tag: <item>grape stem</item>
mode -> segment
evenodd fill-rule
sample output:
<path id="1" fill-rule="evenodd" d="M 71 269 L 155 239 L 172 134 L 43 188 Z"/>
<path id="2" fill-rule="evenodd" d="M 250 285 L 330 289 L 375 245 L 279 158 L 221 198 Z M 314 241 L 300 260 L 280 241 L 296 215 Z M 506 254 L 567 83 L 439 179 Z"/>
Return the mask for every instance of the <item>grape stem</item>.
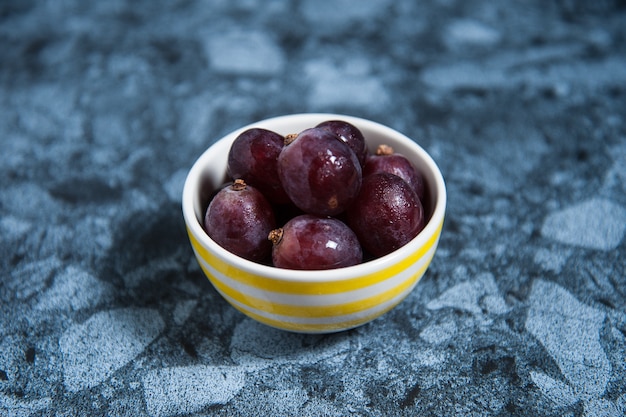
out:
<path id="1" fill-rule="evenodd" d="M 269 232 L 268 238 L 272 243 L 273 245 L 277 245 L 281 240 L 283 236 L 283 228 L 278 228 L 273 230 Z"/>
<path id="2" fill-rule="evenodd" d="M 290 144 L 297 138 L 298 134 L 296 133 L 286 134 L 284 141 L 284 145 L 286 146 Z"/>
<path id="3" fill-rule="evenodd" d="M 391 155 L 394 153 L 394 149 L 390 146 L 385 144 L 380 144 L 382 145 L 379 145 L 376 151 L 376 155 Z"/>
<path id="4" fill-rule="evenodd" d="M 243 179 L 235 179 L 231 187 L 234 191 L 241 191 L 245 189 L 247 185 Z"/>

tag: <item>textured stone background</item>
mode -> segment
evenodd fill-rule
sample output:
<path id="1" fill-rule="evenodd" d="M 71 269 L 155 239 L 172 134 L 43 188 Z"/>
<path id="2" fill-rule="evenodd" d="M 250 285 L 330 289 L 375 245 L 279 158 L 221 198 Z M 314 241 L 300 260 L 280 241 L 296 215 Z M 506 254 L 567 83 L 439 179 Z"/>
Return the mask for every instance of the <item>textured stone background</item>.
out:
<path id="1" fill-rule="evenodd" d="M 486 0 L 391 1 L 199 1 L 15 1 L 0 1 L 0 415 L 17 416 L 280 416 L 520 415 L 565 416 L 623 416 L 626 411 L 626 3 L 616 0 L 584 0 L 491 2 Z M 425 278 L 400 306 L 374 322 L 352 331 L 324 336 L 306 336 L 272 330 L 243 317 L 224 302 L 200 273 L 185 235 L 179 199 L 186 172 L 200 153 L 222 134 L 261 118 L 297 112 L 338 112 L 370 118 L 406 133 L 427 149 L 439 164 L 448 184 L 449 208 L 440 248 Z"/>

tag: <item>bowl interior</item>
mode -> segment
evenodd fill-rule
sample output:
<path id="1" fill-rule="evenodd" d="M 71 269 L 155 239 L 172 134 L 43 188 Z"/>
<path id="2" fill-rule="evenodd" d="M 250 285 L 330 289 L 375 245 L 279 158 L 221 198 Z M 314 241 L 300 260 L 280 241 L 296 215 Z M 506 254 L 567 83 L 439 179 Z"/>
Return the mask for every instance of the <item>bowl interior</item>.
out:
<path id="1" fill-rule="evenodd" d="M 288 280 L 297 279 L 327 279 L 331 280 L 347 278 L 364 274 L 383 267 L 412 253 L 434 234 L 439 232 L 443 220 L 446 202 L 445 184 L 438 168 L 430 156 L 414 141 L 402 134 L 386 126 L 367 120 L 344 115 L 323 114 L 298 114 L 263 120 L 243 127 L 227 135 L 215 143 L 202 154 L 189 172 L 183 191 L 183 212 L 188 229 L 202 245 L 224 260 L 235 264 L 239 268 L 259 274 Z M 350 267 L 324 271 L 298 271 L 286 270 L 258 264 L 234 255 L 222 248 L 209 238 L 202 226 L 205 210 L 214 191 L 228 180 L 226 175 L 227 157 L 231 144 L 240 133 L 252 127 L 266 128 L 283 135 L 295 133 L 316 125 L 324 120 L 344 120 L 358 127 L 362 132 L 371 151 L 375 150 L 380 144 L 386 144 L 393 147 L 395 152 L 405 155 L 413 162 L 423 175 L 426 186 L 426 195 L 423 202 L 427 221 L 425 229 L 414 239 L 401 248 L 385 256 Z"/>

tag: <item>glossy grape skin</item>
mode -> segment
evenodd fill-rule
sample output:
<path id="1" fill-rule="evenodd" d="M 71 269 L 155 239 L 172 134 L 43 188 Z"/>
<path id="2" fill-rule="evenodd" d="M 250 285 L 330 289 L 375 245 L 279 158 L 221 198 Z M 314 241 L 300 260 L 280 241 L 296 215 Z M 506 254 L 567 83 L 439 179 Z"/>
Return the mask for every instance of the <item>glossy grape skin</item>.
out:
<path id="1" fill-rule="evenodd" d="M 284 191 L 277 172 L 277 159 L 284 145 L 284 137 L 275 132 L 260 128 L 252 128 L 241 133 L 233 142 L 229 151 L 227 163 L 227 173 L 231 179 L 242 179 L 248 184 L 258 189 L 270 202 L 278 204 L 288 203 L 289 199 Z"/>
<path id="2" fill-rule="evenodd" d="M 396 175 L 384 172 L 369 175 L 363 178 L 363 183 L 359 195 L 347 213 L 349 225 L 358 237 L 363 249 L 367 251 L 376 257 L 384 256 L 401 247 L 411 240 L 424 228 L 425 222 L 423 206 L 416 194 L 406 182 Z"/>
<path id="3" fill-rule="evenodd" d="M 362 250 L 356 235 L 346 224 L 334 218 L 309 215 L 305 214 L 295 217 L 286 223 L 282 229 L 276 229 L 282 233 L 279 237 L 275 237 L 276 243 L 273 244 L 272 255 L 272 262 L 275 267 L 300 270 L 321 270 L 339 268 L 355 265 L 362 262 Z"/>
<path id="4" fill-rule="evenodd" d="M 347 209 L 358 193 L 361 183 L 362 170 L 358 159 L 349 146 L 329 131 L 319 128 L 310 128 L 299 133 L 295 139 L 284 147 L 278 158 L 278 174 L 284 189 L 293 203 L 306 213 L 327 216 L 337 215 Z"/>
<path id="5" fill-rule="evenodd" d="M 361 131 L 355 126 L 343 120 L 327 120 L 317 125 L 316 127 L 328 130 L 336 135 L 350 147 L 356 155 L 361 165 L 363 165 L 368 154 L 368 150 L 366 144 L 365 139 Z"/>
<path id="6" fill-rule="evenodd" d="M 232 185 L 224 187 L 213 197 L 205 213 L 204 226 L 207 233 L 214 241 L 227 250 L 243 258 L 256 262 L 261 262 L 269 258 L 271 254 L 271 243 L 267 239 L 268 233 L 276 227 L 276 223 L 273 211 L 270 204 L 260 191 L 249 185 L 239 186 L 237 181 Z"/>
<path id="7" fill-rule="evenodd" d="M 367 156 L 363 169 L 363 175 L 364 177 L 373 173 L 380 172 L 386 172 L 397 175 L 406 181 L 416 193 L 422 202 L 425 194 L 425 189 L 424 180 L 421 174 L 409 160 L 404 155 L 393 152 L 393 149 L 388 147 L 381 150 L 380 146 L 376 154 Z"/>

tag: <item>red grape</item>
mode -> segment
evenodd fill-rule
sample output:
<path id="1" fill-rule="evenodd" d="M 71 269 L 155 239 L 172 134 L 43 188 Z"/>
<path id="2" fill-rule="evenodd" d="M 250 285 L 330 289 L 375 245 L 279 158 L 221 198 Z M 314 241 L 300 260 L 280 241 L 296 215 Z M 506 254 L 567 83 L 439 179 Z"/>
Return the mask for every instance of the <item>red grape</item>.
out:
<path id="1" fill-rule="evenodd" d="M 424 227 L 425 222 L 422 204 L 416 194 L 405 181 L 396 175 L 384 172 L 379 172 L 364 177 L 361 189 L 354 203 L 347 211 L 349 225 L 358 237 L 361 244 L 365 250 L 377 257 L 385 255 L 403 246 L 416 236 Z"/>
<path id="2" fill-rule="evenodd" d="M 208 234 L 214 241 L 227 250 L 248 260 L 259 262 L 269 258 L 271 251 L 271 244 L 267 239 L 268 233 L 276 227 L 275 217 L 270 204 L 260 191 L 240 180 L 236 180 L 232 185 L 222 188 L 212 199 L 206 211 L 204 225 Z"/>
<path id="3" fill-rule="evenodd" d="M 362 171 L 357 157 L 347 144 L 341 140 L 334 134 L 324 129 L 318 128 L 310 128 L 301 132 L 289 143 L 285 145 L 278 158 L 278 174 L 284 189 L 294 204 L 306 213 L 325 216 L 337 215 L 342 212 L 352 203 L 360 188 Z"/>
<path id="4" fill-rule="evenodd" d="M 405 180 L 417 194 L 421 201 L 423 201 L 425 192 L 425 187 L 423 178 L 421 174 L 409 160 L 404 155 L 396 153 L 390 146 L 384 145 L 380 145 L 377 149 L 376 154 L 368 156 L 363 167 L 363 177 L 376 172 L 387 172 L 398 176 Z"/>
<path id="5" fill-rule="evenodd" d="M 273 243 L 272 256 L 273 266 L 282 268 L 302 270 L 318 270 L 339 268 L 359 264 L 362 260 L 362 249 L 356 236 L 350 228 L 339 220 L 329 217 L 320 217 L 306 214 L 295 217 L 286 223 L 283 228 L 273 230 L 269 236 Z"/>
<path id="6" fill-rule="evenodd" d="M 258 189 L 270 202 L 280 204 L 290 202 L 283 188 L 277 173 L 277 159 L 284 145 L 284 137 L 270 130 L 259 128 L 252 128 L 241 133 L 233 142 L 229 151 L 228 158 L 227 172 L 231 179 L 242 179 L 248 184 Z"/>
<path id="7" fill-rule="evenodd" d="M 362 166 L 365 162 L 366 156 L 368 155 L 368 151 L 364 137 L 361 131 L 353 125 L 343 120 L 328 120 L 317 125 L 316 127 L 328 130 L 336 135 L 348 145 L 353 150 Z"/>

